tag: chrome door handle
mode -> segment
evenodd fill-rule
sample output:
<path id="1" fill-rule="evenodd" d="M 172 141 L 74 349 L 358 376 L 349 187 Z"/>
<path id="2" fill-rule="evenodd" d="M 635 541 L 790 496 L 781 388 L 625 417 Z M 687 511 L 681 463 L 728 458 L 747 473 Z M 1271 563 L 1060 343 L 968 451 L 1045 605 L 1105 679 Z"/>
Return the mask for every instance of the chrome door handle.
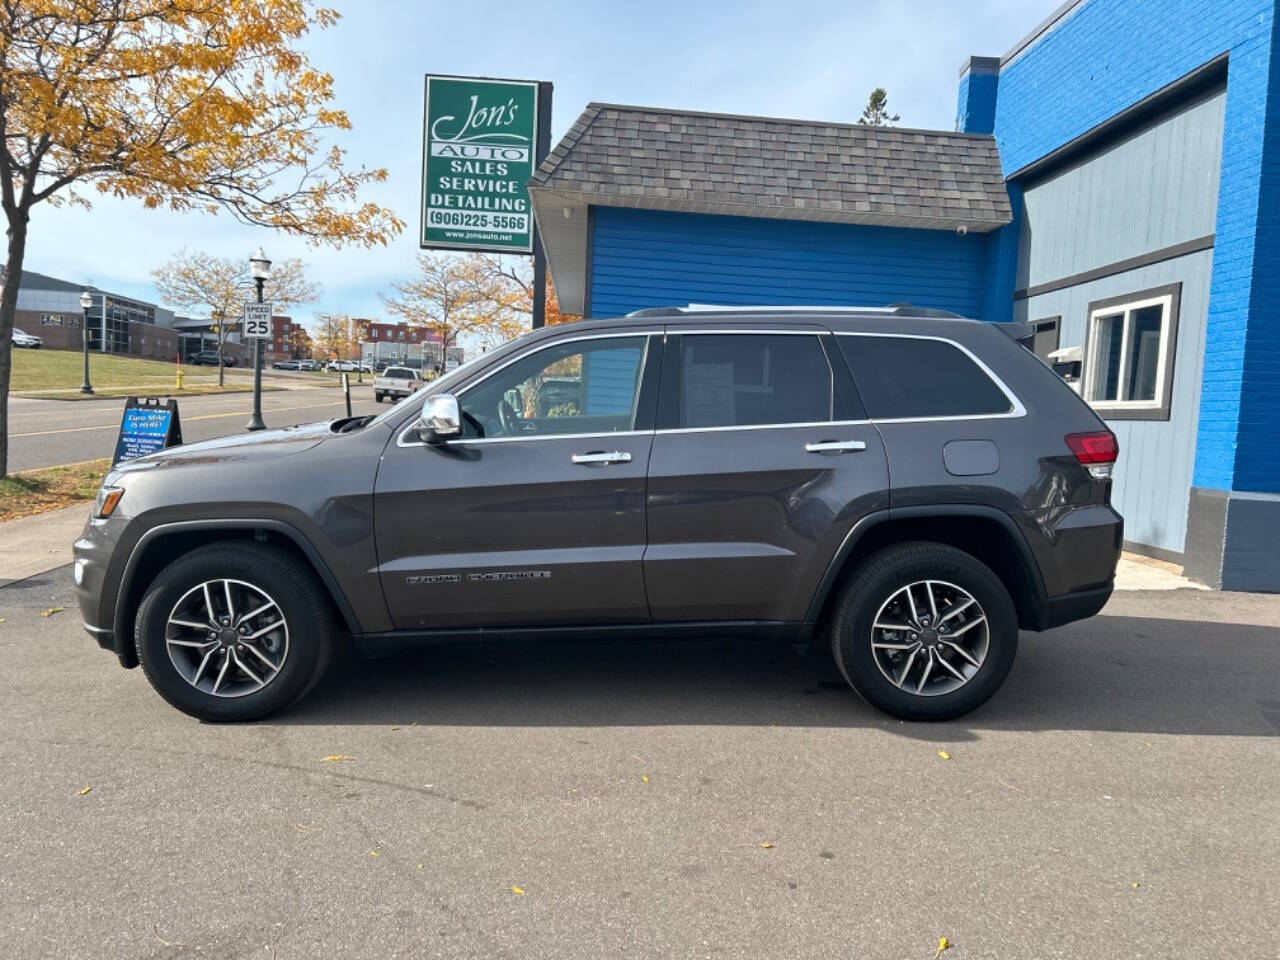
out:
<path id="1" fill-rule="evenodd" d="M 609 452 L 592 452 L 581 454 L 572 454 L 571 459 L 572 463 L 581 465 L 629 463 L 632 458 L 630 452 L 616 451 Z"/>
<path id="2" fill-rule="evenodd" d="M 825 441 L 810 442 L 806 443 L 804 449 L 811 453 L 825 453 L 829 452 L 836 453 L 864 451 L 867 443 L 858 440 L 846 441 L 823 440 Z"/>

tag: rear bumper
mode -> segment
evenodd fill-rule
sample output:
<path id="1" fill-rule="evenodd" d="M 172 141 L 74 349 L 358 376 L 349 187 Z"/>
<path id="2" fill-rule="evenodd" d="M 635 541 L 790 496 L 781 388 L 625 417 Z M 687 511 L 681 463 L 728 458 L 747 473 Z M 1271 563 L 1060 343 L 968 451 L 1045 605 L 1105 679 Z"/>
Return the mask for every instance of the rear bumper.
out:
<path id="1" fill-rule="evenodd" d="M 1113 592 L 1113 581 L 1101 586 L 1045 599 L 1042 629 L 1049 629 L 1093 616 L 1099 612 L 1106 604 Z"/>

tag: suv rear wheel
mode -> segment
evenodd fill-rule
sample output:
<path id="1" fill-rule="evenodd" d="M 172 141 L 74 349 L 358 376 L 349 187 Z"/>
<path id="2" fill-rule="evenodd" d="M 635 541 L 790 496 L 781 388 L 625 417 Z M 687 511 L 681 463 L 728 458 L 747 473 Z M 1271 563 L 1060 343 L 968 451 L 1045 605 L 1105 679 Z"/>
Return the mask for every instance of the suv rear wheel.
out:
<path id="1" fill-rule="evenodd" d="M 310 572 L 285 551 L 264 544 L 230 540 L 196 549 L 170 564 L 148 587 L 135 620 L 135 643 L 139 662 L 152 685 L 170 704 L 191 715 L 209 721 L 243 721 L 261 718 L 297 701 L 319 681 L 330 659 L 335 634 L 327 600 Z"/>
<path id="2" fill-rule="evenodd" d="M 831 625 L 832 652 L 844 679 L 870 704 L 903 720 L 948 720 L 967 713 L 991 698 L 1009 673 L 1016 653 L 1018 634 L 1016 611 L 1005 586 L 989 568 L 967 553 L 942 544 L 919 542 L 889 547 L 869 557 L 856 571 L 838 598 Z"/>

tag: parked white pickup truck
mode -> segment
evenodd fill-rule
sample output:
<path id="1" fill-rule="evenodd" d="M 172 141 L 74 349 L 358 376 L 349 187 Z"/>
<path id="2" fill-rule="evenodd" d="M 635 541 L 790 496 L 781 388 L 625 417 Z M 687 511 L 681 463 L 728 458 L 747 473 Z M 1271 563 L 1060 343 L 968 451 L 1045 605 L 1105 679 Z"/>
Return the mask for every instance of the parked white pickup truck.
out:
<path id="1" fill-rule="evenodd" d="M 374 381 L 374 394 L 376 402 L 381 403 L 384 397 L 389 397 L 397 399 L 407 396 L 421 388 L 424 384 L 421 378 L 419 371 L 406 367 L 391 366 L 386 368 Z"/>

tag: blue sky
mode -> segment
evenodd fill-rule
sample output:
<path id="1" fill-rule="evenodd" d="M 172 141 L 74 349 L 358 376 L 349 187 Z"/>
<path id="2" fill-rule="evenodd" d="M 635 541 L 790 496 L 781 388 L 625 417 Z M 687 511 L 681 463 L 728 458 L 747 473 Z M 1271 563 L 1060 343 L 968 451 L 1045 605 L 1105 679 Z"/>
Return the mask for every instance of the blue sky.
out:
<path id="1" fill-rule="evenodd" d="M 301 256 L 324 289 L 320 301 L 291 311 L 303 321 L 319 311 L 385 317 L 379 297 L 394 280 L 412 275 L 417 246 L 423 74 L 430 72 L 549 80 L 554 83 L 553 144 L 591 100 L 846 122 L 856 121 L 872 87 L 884 86 L 903 126 L 953 129 L 958 69 L 968 55 L 1001 55 L 1054 8 L 1059 0 L 855 0 L 838 3 L 664 2 L 451 3 L 327 0 L 344 15 L 335 27 L 309 36 L 306 44 L 315 64 L 333 74 L 339 105 L 348 110 L 354 129 L 340 140 L 353 164 L 388 168 L 389 178 L 366 196 L 395 210 L 409 226 L 388 248 L 313 249 L 303 241 L 235 223 L 229 216 L 148 211 L 132 200 L 99 199 L 91 210 L 43 205 L 34 213 L 25 265 L 28 269 L 157 301 L 150 272 L 184 247 L 244 258 L 260 243 L 273 259 Z"/>

